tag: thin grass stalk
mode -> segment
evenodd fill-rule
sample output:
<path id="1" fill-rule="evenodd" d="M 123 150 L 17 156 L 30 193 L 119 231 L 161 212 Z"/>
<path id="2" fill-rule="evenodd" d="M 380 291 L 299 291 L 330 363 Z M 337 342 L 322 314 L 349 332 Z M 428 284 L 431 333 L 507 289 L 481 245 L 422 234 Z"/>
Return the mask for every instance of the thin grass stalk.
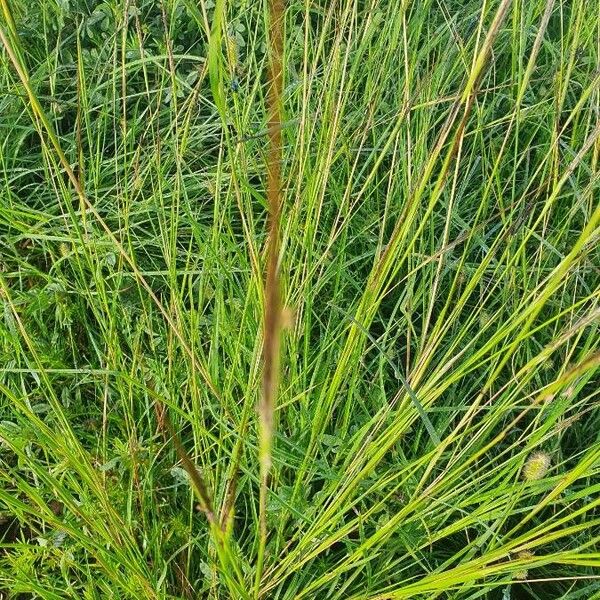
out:
<path id="1" fill-rule="evenodd" d="M 267 525 L 266 521 L 268 481 L 272 463 L 272 446 L 274 414 L 279 376 L 279 360 L 281 317 L 280 289 L 278 272 L 279 254 L 279 238 L 281 203 L 281 178 L 282 126 L 281 101 L 283 77 L 283 36 L 284 4 L 283 0 L 270 0 L 269 5 L 269 63 L 267 85 L 267 120 L 268 140 L 267 163 L 267 197 L 269 212 L 269 236 L 267 244 L 267 265 L 264 294 L 265 309 L 264 314 L 263 371 L 262 394 L 259 406 L 259 451 L 260 473 L 259 522 L 259 543 L 255 584 L 255 595 L 259 597 L 267 535 Z"/>

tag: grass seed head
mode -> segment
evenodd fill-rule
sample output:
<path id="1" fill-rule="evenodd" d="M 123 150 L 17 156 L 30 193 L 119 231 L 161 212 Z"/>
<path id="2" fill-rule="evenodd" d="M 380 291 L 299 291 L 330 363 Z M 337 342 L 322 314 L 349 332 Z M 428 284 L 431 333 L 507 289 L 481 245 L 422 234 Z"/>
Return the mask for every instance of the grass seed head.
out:
<path id="1" fill-rule="evenodd" d="M 542 479 L 546 474 L 550 466 L 551 462 L 550 456 L 544 452 L 536 452 L 528 458 L 523 469 L 523 478 L 527 481 L 533 481 Z"/>
<path id="2" fill-rule="evenodd" d="M 534 553 L 529 550 L 525 550 L 518 552 L 516 556 L 517 560 L 529 560 L 534 557 Z M 526 580 L 528 576 L 528 569 L 523 568 L 515 572 L 514 576 L 515 580 L 522 581 Z"/>

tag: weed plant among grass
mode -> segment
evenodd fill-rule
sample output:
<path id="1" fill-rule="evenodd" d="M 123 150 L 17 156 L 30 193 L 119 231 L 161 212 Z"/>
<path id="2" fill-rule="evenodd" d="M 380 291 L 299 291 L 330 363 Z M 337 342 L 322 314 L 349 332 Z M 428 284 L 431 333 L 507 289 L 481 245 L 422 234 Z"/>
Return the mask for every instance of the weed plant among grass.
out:
<path id="1" fill-rule="evenodd" d="M 600 423 L 598 373 L 600 362 L 600 22 L 599 0 L 287 0 L 286 4 L 242 0 L 0 0 L 0 596 L 13 599 L 393 600 L 398 599 L 600 599 Z"/>

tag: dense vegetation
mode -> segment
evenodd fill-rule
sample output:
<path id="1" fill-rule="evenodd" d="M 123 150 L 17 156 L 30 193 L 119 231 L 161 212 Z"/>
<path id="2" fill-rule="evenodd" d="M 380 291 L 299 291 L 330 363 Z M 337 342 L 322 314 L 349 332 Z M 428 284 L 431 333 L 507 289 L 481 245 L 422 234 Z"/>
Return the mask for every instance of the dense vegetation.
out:
<path id="1" fill-rule="evenodd" d="M 261 512 L 260 415 L 267 232 L 269 5 L 245 0 L 0 0 L 0 597 L 19 599 L 401 599 L 600 599 L 600 413 L 598 406 L 600 252 L 600 3 L 596 0 L 287 0 L 285 16 L 279 275 L 284 318 L 270 475 Z"/>

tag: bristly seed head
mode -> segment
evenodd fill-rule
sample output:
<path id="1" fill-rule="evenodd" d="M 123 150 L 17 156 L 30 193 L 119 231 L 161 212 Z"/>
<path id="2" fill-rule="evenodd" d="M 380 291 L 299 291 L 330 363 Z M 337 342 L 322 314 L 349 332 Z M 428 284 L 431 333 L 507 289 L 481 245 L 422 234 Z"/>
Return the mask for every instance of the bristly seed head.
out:
<path id="1" fill-rule="evenodd" d="M 282 329 L 288 330 L 292 330 L 294 328 L 296 320 L 296 312 L 292 307 L 286 306 L 281 310 L 281 325 Z"/>
<path id="2" fill-rule="evenodd" d="M 551 462 L 550 456 L 544 452 L 536 452 L 528 458 L 523 468 L 523 478 L 527 481 L 541 480 L 545 476 L 550 466 Z"/>
<path id="3" fill-rule="evenodd" d="M 520 560 L 526 560 L 530 559 L 534 557 L 534 553 L 529 550 L 524 550 L 517 553 L 516 558 Z M 528 570 L 524 568 L 514 573 L 514 579 L 521 581 L 526 580 L 528 576 Z"/>

